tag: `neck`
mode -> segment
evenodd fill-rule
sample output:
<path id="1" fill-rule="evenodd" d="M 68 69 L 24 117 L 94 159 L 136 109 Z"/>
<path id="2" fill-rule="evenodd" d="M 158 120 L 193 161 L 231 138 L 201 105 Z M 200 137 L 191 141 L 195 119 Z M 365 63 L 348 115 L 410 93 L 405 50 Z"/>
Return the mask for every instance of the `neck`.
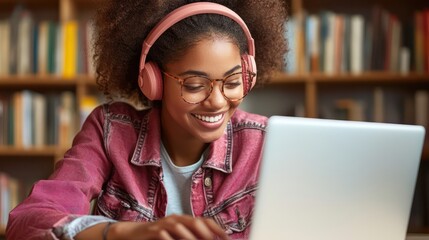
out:
<path id="1" fill-rule="evenodd" d="M 207 146 L 207 144 L 187 139 L 183 139 L 176 137 L 168 136 L 167 132 L 162 134 L 162 139 L 164 146 L 172 161 L 176 166 L 186 166 L 191 165 L 195 163 L 200 159 L 202 154 Z"/>
<path id="2" fill-rule="evenodd" d="M 161 119 L 162 125 L 162 129 L 161 136 L 163 144 L 173 163 L 177 166 L 187 166 L 196 163 L 200 159 L 202 154 L 208 145 L 208 144 L 201 141 L 191 136 L 185 131 L 180 131 L 180 126 L 172 126 L 167 124 Z"/>

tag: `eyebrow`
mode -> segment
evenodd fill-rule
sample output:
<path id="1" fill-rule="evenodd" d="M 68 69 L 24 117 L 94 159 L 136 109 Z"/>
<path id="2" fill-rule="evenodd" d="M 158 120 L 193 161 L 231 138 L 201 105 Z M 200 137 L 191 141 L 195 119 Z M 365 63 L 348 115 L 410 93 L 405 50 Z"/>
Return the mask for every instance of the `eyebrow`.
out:
<path id="1" fill-rule="evenodd" d="M 208 74 L 204 72 L 195 70 L 189 70 L 184 72 L 183 72 L 178 75 L 180 77 L 187 75 L 193 75 L 204 76 L 208 77 Z M 237 70 L 242 68 L 242 66 L 241 65 L 237 65 L 232 68 L 224 73 L 224 77 L 229 75 L 233 73 Z"/>

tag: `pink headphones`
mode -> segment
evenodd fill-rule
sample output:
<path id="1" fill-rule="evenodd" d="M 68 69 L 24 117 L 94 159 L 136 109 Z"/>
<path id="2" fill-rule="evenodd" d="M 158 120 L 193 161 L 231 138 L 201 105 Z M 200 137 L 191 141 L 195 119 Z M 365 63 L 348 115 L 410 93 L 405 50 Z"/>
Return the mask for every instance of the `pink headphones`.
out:
<path id="1" fill-rule="evenodd" d="M 254 60 L 255 52 L 254 41 L 246 25 L 239 15 L 230 9 L 222 5 L 209 2 L 198 2 L 185 5 L 176 9 L 167 15 L 153 28 L 144 41 L 142 45 L 142 49 L 140 61 L 139 76 L 139 86 L 144 95 L 150 100 L 162 100 L 163 84 L 162 74 L 156 63 L 145 61 L 148 53 L 151 47 L 160 36 L 164 32 L 174 24 L 188 17 L 195 15 L 208 13 L 213 14 L 217 14 L 227 16 L 239 24 L 242 28 L 247 38 L 248 44 L 248 54 L 244 54 L 242 57 L 242 69 L 243 73 L 247 73 L 247 70 L 257 73 L 255 59 Z M 255 85 L 256 77 L 254 77 L 249 90 Z M 243 74 L 243 76 L 247 76 L 247 74 Z"/>

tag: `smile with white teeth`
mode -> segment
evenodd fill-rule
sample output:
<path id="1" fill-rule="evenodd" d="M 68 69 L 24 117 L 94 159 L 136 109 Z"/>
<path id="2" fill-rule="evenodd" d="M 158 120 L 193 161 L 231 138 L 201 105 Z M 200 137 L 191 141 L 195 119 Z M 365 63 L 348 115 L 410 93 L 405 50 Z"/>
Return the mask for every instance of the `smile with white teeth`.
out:
<path id="1" fill-rule="evenodd" d="M 195 114 L 193 114 L 194 116 L 200 120 L 211 123 L 218 122 L 223 116 L 223 114 L 222 114 L 215 116 L 206 116 Z"/>

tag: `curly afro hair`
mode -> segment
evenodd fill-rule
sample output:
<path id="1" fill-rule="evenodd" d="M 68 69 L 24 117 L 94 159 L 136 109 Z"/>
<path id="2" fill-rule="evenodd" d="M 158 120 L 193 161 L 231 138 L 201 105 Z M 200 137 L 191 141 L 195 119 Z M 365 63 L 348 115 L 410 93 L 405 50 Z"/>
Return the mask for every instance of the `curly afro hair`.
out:
<path id="1" fill-rule="evenodd" d="M 142 43 L 152 28 L 166 15 L 173 10 L 181 6 L 195 1 L 171 0 L 167 1 L 155 0 L 151 1 L 133 0 L 106 0 L 97 13 L 95 21 L 97 32 L 94 46 L 95 50 L 94 58 L 97 72 L 97 83 L 106 95 L 111 98 L 118 97 L 127 98 L 138 95 L 144 105 L 149 103 L 140 90 L 138 84 L 139 65 Z M 287 47 L 283 32 L 287 16 L 284 1 L 278 0 L 235 0 L 221 1 L 212 1 L 223 5 L 235 11 L 246 23 L 255 41 L 256 54 L 255 58 L 258 71 L 257 85 L 267 82 L 271 73 L 282 68 Z M 146 61 L 154 61 L 162 68 L 164 64 L 170 61 L 179 59 L 186 49 L 205 37 L 216 35 L 226 36 L 236 43 L 242 53 L 247 52 L 247 41 L 241 27 L 231 19 L 223 16 L 211 14 L 202 14 L 187 18 L 177 23 L 163 33 L 151 48 Z"/>

